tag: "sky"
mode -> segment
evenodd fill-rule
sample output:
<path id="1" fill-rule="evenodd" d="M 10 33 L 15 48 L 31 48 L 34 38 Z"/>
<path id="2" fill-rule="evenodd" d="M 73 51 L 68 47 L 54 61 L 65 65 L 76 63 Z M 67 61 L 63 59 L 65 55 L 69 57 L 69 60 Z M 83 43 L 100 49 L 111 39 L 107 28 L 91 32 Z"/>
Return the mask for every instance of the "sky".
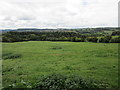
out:
<path id="1" fill-rule="evenodd" d="M 118 4 L 119 0 L 0 0 L 0 29 L 7 29 L 26 28 L 83 28 L 83 27 L 87 28 L 94 27 L 117 27 L 118 25 Z"/>

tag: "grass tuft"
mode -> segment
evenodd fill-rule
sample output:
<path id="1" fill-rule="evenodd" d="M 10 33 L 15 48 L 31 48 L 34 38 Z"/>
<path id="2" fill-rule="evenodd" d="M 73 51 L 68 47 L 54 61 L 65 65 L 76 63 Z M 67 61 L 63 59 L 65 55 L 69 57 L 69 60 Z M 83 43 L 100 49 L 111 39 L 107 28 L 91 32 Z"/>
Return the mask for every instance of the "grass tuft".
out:
<path id="1" fill-rule="evenodd" d="M 9 59 L 14 59 L 21 58 L 23 56 L 21 54 L 15 53 L 4 53 L 2 56 L 3 61 L 4 60 Z"/>

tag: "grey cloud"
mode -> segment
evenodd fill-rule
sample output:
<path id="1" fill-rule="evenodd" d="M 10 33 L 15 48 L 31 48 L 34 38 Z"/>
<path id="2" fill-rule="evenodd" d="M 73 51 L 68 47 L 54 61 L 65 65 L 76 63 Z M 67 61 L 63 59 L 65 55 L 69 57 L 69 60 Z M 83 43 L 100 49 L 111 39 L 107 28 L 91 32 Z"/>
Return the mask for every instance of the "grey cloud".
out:
<path id="1" fill-rule="evenodd" d="M 19 19 L 17 20 L 33 20 L 37 19 L 33 16 L 22 16 L 17 18 Z"/>
<path id="2" fill-rule="evenodd" d="M 101 26 L 99 25 L 104 26 L 106 25 L 111 26 L 117 26 L 118 14 L 117 15 L 118 10 L 116 9 L 118 9 L 117 5 L 119 0 L 23 0 L 1 0 L 0 9 L 0 28 L 9 28 L 29 27 L 33 27 L 42 28 L 53 27 L 51 28 L 60 27 L 80 27 L 87 26 L 85 27 Z"/>
<path id="3" fill-rule="evenodd" d="M 9 17 L 4 17 L 3 21 L 4 20 L 5 21 L 9 21 L 13 18 Z"/>

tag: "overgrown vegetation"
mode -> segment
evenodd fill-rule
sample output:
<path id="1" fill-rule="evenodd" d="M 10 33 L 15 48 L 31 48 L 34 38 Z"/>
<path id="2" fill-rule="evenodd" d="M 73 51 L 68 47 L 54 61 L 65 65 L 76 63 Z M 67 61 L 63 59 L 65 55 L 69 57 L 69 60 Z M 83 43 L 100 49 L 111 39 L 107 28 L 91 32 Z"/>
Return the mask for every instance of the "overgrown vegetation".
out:
<path id="1" fill-rule="evenodd" d="M 33 85 L 29 83 L 22 80 L 22 81 L 18 83 L 14 83 L 5 88 L 3 88 L 3 90 L 7 88 L 12 88 L 10 89 L 17 88 L 24 88 L 28 89 L 27 88 L 35 90 L 71 90 L 76 89 L 74 90 L 79 89 L 86 90 L 90 89 L 94 89 L 107 88 L 111 88 L 108 86 L 110 85 L 106 83 L 101 81 L 97 81 L 93 79 L 87 78 L 86 79 L 80 76 L 76 75 L 69 76 L 58 74 L 51 74 L 53 75 L 49 75 L 40 77 L 40 79 Z"/>
<path id="2" fill-rule="evenodd" d="M 109 85 L 105 83 L 96 81 L 92 79 L 88 78 L 90 79 L 84 79 L 84 78 L 77 75 L 70 76 L 66 76 L 57 74 L 55 74 L 51 75 L 42 77 L 38 83 L 36 84 L 35 89 L 38 90 L 47 90 L 45 89 L 54 90 L 66 90 L 81 89 L 87 89 L 85 90 L 95 88 L 97 89 L 98 88 L 109 88 Z"/>

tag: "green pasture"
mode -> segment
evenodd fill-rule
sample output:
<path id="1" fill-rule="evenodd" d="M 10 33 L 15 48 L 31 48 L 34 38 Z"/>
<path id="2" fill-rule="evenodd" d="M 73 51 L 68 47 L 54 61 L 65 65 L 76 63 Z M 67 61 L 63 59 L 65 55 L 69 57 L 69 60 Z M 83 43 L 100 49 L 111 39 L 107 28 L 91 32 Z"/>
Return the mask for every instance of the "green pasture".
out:
<path id="1" fill-rule="evenodd" d="M 14 83 L 24 81 L 33 84 L 41 77 L 47 75 L 53 74 L 55 73 L 69 76 L 70 75 L 74 75 L 81 76 L 85 78 L 90 78 L 98 81 L 102 81 L 109 84 L 110 87 L 118 87 L 118 44 L 112 43 L 100 43 L 80 42 L 59 42 L 39 41 L 28 41 L 30 42 L 25 42 L 7 43 L 3 43 L 3 63 L 2 61 L 3 67 L 3 87 L 6 87 Z"/>

